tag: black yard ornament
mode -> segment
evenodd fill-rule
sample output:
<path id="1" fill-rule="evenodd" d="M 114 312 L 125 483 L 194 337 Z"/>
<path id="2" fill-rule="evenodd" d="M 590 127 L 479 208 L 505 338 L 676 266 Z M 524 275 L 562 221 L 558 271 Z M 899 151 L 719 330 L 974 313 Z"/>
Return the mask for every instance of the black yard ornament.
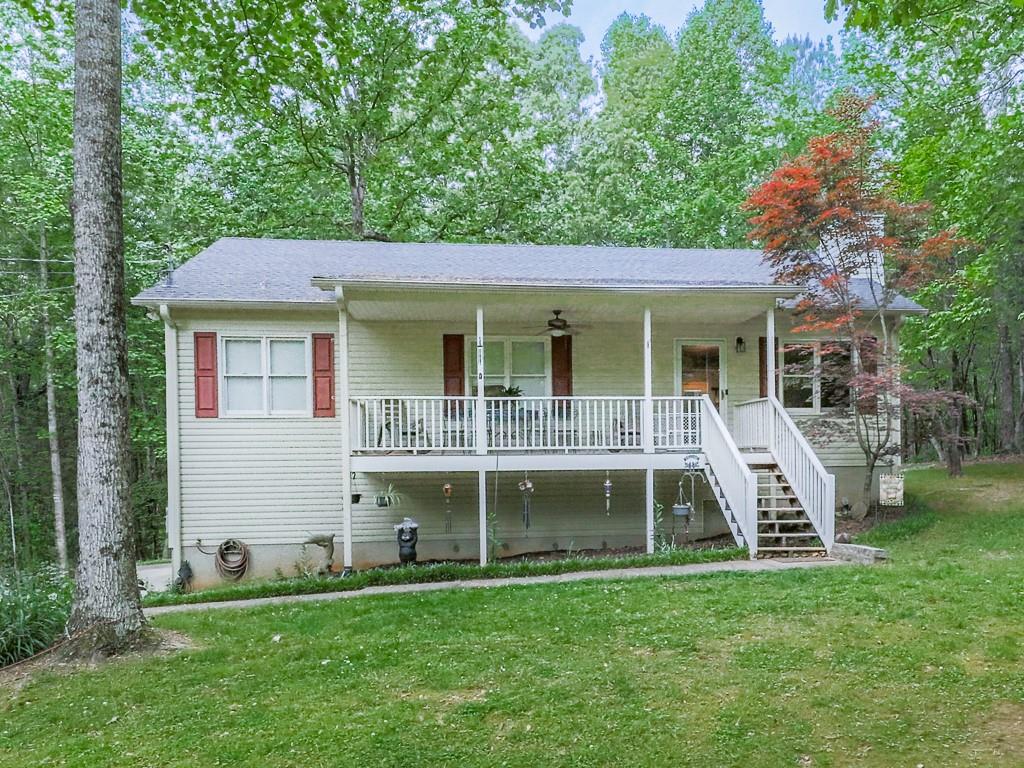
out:
<path id="1" fill-rule="evenodd" d="M 406 517 L 402 522 L 394 526 L 397 535 L 397 539 L 399 547 L 399 559 L 402 564 L 416 563 L 417 555 L 416 547 L 418 540 L 418 523 L 410 518 Z"/>

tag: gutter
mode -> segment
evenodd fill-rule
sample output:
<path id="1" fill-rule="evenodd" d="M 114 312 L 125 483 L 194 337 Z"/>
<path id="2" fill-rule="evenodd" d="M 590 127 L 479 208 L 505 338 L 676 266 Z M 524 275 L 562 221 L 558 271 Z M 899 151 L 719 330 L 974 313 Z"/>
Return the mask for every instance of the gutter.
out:
<path id="1" fill-rule="evenodd" d="M 687 284 L 647 285 L 612 284 L 608 285 L 502 282 L 439 282 L 435 280 L 414 278 L 390 280 L 375 278 L 349 278 L 313 277 L 310 284 L 315 287 L 333 291 L 336 286 L 341 285 L 384 290 L 391 289 L 410 290 L 428 288 L 439 291 L 473 290 L 486 292 L 516 290 L 533 291 L 581 291 L 649 294 L 654 293 L 690 293 L 719 292 L 742 294 L 798 295 L 804 290 L 803 286 L 783 285 Z"/>

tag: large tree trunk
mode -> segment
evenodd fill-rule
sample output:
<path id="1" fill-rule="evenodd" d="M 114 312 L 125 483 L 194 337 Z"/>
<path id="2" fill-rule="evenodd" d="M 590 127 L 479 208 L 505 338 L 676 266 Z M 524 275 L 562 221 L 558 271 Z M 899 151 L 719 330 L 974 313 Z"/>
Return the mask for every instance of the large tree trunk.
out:
<path id="1" fill-rule="evenodd" d="M 22 439 L 21 394 L 13 368 L 9 368 L 7 377 L 11 403 L 12 436 L 14 445 L 15 467 L 15 476 L 12 483 L 17 495 L 22 531 L 22 544 L 27 564 L 32 562 L 31 510 L 27 486 L 27 476 Z M 12 350 L 16 347 L 17 341 L 13 327 L 7 326 L 7 340 Z"/>
<path id="2" fill-rule="evenodd" d="M 947 437 L 946 462 L 949 476 L 958 477 L 963 474 L 962 459 L 963 450 L 962 439 L 962 410 L 957 404 L 949 407 L 949 426 Z"/>
<path id="3" fill-rule="evenodd" d="M 1024 450 L 1024 329 L 1019 333 L 1018 344 L 1017 367 L 1017 390 L 1020 394 L 1020 400 L 1015 431 L 1015 445 L 1018 450 Z"/>
<path id="4" fill-rule="evenodd" d="M 353 160 L 349 163 L 347 176 L 349 182 L 352 218 L 352 230 L 354 237 L 362 239 L 366 234 L 365 217 L 365 206 L 366 184 L 357 161 Z"/>
<path id="5" fill-rule="evenodd" d="M 75 91 L 73 145 L 74 170 L 73 203 L 75 252 L 78 401 L 78 456 L 79 564 L 69 630 L 80 638 L 78 652 L 105 653 L 120 651 L 144 625 L 137 583 L 129 499 L 128 466 L 128 398 L 123 256 L 120 115 L 121 65 L 120 13 L 119 0 L 77 0 L 75 31 Z"/>
<path id="6" fill-rule="evenodd" d="M 1004 321 L 1000 321 L 998 328 L 997 379 L 996 394 L 998 405 L 998 419 L 999 427 L 998 431 L 999 451 L 1013 451 L 1015 441 L 1014 386 L 1014 368 L 1009 325 Z"/>
<path id="7" fill-rule="evenodd" d="M 42 304 L 42 314 L 46 400 L 47 410 L 48 444 L 50 457 L 53 506 L 54 516 L 54 533 L 55 547 L 60 568 L 66 572 L 68 568 L 65 522 L 63 483 L 54 378 L 54 357 L 51 336 L 51 326 L 48 306 L 44 297 Z M 39 248 L 41 287 L 45 293 L 48 286 L 48 249 L 45 229 L 41 227 Z"/>

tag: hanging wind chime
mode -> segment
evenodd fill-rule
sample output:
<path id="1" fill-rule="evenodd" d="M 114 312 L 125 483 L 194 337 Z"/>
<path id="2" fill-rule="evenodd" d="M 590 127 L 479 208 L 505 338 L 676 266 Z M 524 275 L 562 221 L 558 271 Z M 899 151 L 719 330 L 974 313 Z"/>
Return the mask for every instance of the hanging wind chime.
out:
<path id="1" fill-rule="evenodd" d="M 534 484 L 529 480 L 528 473 L 524 473 L 524 479 L 518 485 L 520 491 L 522 496 L 522 519 L 525 530 L 529 531 L 531 520 L 531 498 L 534 491 Z"/>
<path id="2" fill-rule="evenodd" d="M 453 526 L 452 521 L 451 498 L 453 489 L 451 483 L 445 482 L 442 487 L 442 491 L 445 499 L 445 510 L 444 514 L 445 528 L 445 532 L 449 534 L 452 533 Z"/>
<path id="3" fill-rule="evenodd" d="M 604 496 L 605 500 L 606 515 L 610 515 L 610 507 L 613 484 L 610 478 L 610 473 L 606 470 L 606 477 L 603 483 Z"/>

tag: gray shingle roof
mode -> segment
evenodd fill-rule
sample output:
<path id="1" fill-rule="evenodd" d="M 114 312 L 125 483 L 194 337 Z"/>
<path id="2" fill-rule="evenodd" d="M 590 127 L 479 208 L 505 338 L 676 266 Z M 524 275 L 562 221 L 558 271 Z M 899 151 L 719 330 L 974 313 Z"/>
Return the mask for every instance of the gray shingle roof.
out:
<path id="1" fill-rule="evenodd" d="M 310 284 L 314 278 L 327 278 L 343 282 L 407 282 L 462 285 L 550 286 L 572 288 L 680 288 L 721 287 L 743 289 L 765 289 L 775 284 L 770 266 L 763 263 L 761 251 L 746 249 L 685 249 L 526 245 L 493 245 L 223 238 L 211 245 L 156 284 L 137 295 L 133 303 L 226 302 L 332 303 L 333 295 Z"/>

